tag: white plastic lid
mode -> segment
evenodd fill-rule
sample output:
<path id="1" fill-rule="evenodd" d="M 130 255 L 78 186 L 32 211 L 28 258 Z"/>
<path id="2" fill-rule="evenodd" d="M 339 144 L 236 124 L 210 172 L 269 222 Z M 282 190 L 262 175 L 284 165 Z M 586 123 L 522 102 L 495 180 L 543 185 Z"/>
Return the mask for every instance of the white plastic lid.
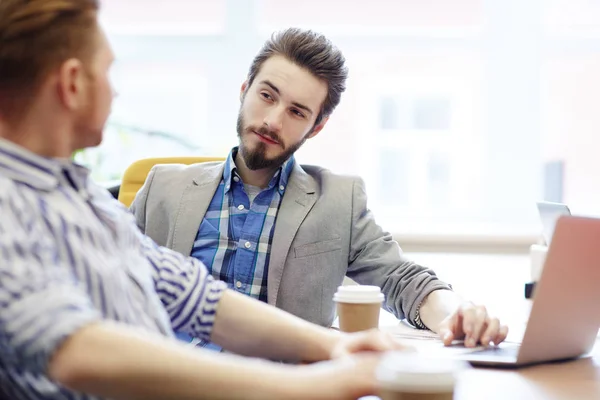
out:
<path id="1" fill-rule="evenodd" d="M 454 390 L 458 373 L 468 368 L 467 362 L 445 358 L 436 358 L 417 353 L 397 352 L 390 352 L 383 357 L 376 371 L 376 375 L 381 387 L 388 389 L 408 392 L 413 393 L 445 393 Z"/>
<path id="2" fill-rule="evenodd" d="M 384 301 L 384 296 L 379 287 L 366 285 L 351 285 L 347 286 L 339 286 L 338 289 L 333 298 L 335 302 L 362 304 L 373 303 L 380 303 Z"/>

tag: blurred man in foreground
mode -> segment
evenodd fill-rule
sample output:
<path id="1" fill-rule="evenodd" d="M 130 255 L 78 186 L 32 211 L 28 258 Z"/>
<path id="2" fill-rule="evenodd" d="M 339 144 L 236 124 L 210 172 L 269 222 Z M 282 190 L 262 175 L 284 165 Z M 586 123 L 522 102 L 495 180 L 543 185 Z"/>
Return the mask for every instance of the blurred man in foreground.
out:
<path id="1" fill-rule="evenodd" d="M 107 74 L 114 57 L 105 36 L 97 23 L 98 0 L 0 0 L 0 394 L 9 399 L 158 399 L 229 398 L 258 399 L 329 398 L 352 399 L 374 392 L 373 370 L 377 355 L 347 356 L 353 352 L 387 350 L 399 347 L 389 337 L 376 332 L 347 335 L 315 326 L 262 303 L 226 289 L 225 283 L 213 279 L 201 262 L 159 246 L 138 231 L 132 215 L 89 179 L 88 171 L 69 160 L 74 150 L 99 145 L 114 95 Z M 314 362 L 336 358 L 340 360 L 312 366 L 291 366 L 192 349 L 174 339 L 174 330 L 213 342 L 237 354 L 277 360 Z"/>

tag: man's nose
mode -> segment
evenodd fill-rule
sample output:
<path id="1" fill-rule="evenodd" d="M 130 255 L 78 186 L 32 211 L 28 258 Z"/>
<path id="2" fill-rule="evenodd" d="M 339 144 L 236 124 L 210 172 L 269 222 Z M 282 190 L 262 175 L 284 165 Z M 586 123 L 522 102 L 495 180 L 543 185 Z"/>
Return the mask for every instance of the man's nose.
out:
<path id="1" fill-rule="evenodd" d="M 273 107 L 266 116 L 262 122 L 267 126 L 269 130 L 276 132 L 280 132 L 282 128 L 284 115 L 285 110 L 281 107 Z"/>

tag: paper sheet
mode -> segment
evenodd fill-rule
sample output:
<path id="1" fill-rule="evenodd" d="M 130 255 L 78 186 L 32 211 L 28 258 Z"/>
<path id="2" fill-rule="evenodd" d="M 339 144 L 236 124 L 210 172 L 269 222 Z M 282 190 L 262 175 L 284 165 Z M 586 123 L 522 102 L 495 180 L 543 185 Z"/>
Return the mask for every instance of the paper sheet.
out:
<path id="1" fill-rule="evenodd" d="M 381 327 L 381 331 L 389 332 L 395 338 L 407 345 L 413 348 L 418 352 L 422 354 L 429 354 L 437 356 L 445 356 L 451 357 L 455 355 L 469 353 L 484 349 L 483 345 L 472 348 L 465 347 L 463 341 L 456 340 L 449 346 L 445 346 L 437 334 L 430 331 L 415 329 L 404 321 L 400 321 L 397 325 Z M 514 340 L 508 340 L 504 343 L 520 343 L 520 341 Z"/>

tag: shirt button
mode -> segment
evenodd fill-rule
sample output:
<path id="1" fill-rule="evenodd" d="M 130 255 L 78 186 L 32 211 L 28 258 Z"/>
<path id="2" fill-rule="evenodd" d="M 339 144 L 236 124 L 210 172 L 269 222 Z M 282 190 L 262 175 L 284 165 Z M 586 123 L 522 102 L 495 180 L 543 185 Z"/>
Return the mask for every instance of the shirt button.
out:
<path id="1" fill-rule="evenodd" d="M 238 289 L 242 287 L 242 283 L 239 281 L 237 281 L 235 285 Z"/>
<path id="2" fill-rule="evenodd" d="M 235 175 L 233 179 L 235 182 L 239 182 L 240 179 L 236 176 Z"/>
<path id="3" fill-rule="evenodd" d="M 252 247 L 250 246 L 252 246 L 250 242 L 246 241 L 248 242 L 245 242 L 244 247 L 248 249 Z"/>
<path id="4" fill-rule="evenodd" d="M 283 191 L 285 190 L 285 187 L 282 185 L 280 185 L 279 188 L 282 192 Z"/>
<path id="5" fill-rule="evenodd" d="M 237 207 L 240 211 L 245 209 L 243 208 L 245 208 L 243 204 L 241 204 Z"/>

